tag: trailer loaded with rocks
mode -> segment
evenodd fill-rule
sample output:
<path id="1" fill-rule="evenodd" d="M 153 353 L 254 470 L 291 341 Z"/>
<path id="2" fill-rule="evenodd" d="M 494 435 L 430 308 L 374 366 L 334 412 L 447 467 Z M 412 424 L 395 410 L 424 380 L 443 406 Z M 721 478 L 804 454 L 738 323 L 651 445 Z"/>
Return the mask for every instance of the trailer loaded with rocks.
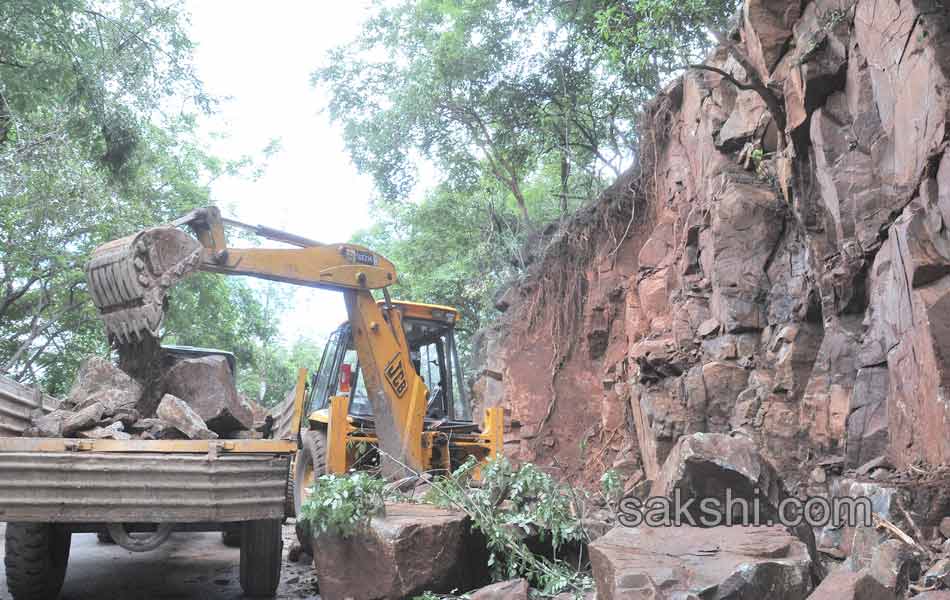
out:
<path id="1" fill-rule="evenodd" d="M 180 347 L 155 347 L 146 361 L 119 361 L 132 374 L 99 357 L 86 358 L 67 397 L 59 403 L 48 397 L 40 398 L 9 380 L 0 381 L 0 432 L 7 437 L 0 438 L 0 521 L 6 521 L 7 585 L 14 600 L 56 599 L 64 581 L 72 533 L 97 533 L 134 552 L 154 550 L 176 531 L 221 531 L 239 536 L 241 548 L 240 580 L 249 596 L 272 596 L 279 582 L 282 550 L 281 525 L 285 512 L 291 458 L 297 450 L 297 435 L 306 377 L 302 370 L 294 395 L 287 401 L 295 404 L 291 427 L 275 434 L 272 416 L 236 392 L 234 357 L 227 353 Z"/>

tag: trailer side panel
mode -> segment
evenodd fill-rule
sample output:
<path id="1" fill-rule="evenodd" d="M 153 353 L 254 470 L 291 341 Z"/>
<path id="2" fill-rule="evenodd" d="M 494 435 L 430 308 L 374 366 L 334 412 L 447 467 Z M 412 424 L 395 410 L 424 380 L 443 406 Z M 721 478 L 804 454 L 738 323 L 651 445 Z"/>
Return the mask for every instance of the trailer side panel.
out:
<path id="1" fill-rule="evenodd" d="M 68 452 L 0 452 L 0 521 L 53 522 L 224 522 L 283 518 L 286 484 L 290 457 L 286 454 L 203 454 Z"/>

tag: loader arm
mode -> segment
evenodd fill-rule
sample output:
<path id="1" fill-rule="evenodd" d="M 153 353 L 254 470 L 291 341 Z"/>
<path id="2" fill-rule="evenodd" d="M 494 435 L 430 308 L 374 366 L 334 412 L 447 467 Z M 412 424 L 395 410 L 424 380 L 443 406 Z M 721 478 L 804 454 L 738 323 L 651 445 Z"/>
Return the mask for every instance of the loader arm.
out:
<path id="1" fill-rule="evenodd" d="M 400 312 L 389 304 L 386 288 L 397 281 L 395 267 L 388 259 L 362 246 L 353 244 L 327 245 L 272 229 L 223 219 L 215 206 L 191 212 L 169 226 L 150 229 L 98 247 L 87 267 L 87 279 L 96 305 L 102 314 L 109 336 L 118 345 L 133 344 L 148 336 L 157 337 L 164 312 L 164 302 L 167 289 L 192 272 L 199 270 L 228 275 L 240 275 L 342 292 L 354 335 L 355 345 L 375 415 L 380 449 L 383 453 L 385 474 L 396 477 L 410 469 L 420 473 L 423 469 L 422 433 L 428 390 L 412 364 Z M 262 237 L 289 244 L 295 248 L 229 248 L 224 229 L 225 224 L 250 231 Z M 372 296 L 373 289 L 382 289 L 388 301 L 381 307 Z M 195 234 L 192 238 L 177 227 L 186 225 Z"/>

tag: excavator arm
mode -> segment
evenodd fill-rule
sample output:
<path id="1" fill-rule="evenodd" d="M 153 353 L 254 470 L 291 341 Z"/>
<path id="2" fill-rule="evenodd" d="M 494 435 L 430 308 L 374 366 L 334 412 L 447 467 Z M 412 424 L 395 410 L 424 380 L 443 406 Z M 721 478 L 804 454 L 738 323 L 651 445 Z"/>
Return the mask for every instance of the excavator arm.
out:
<path id="1" fill-rule="evenodd" d="M 385 459 L 384 468 L 388 475 L 424 470 L 421 441 L 428 390 L 412 364 L 400 312 L 389 305 L 386 288 L 397 281 L 395 268 L 388 259 L 356 243 L 327 245 L 265 227 L 254 226 L 222 218 L 216 206 L 194 211 L 166 226 L 147 229 L 97 248 L 86 268 L 90 292 L 104 320 L 109 338 L 119 347 L 159 336 L 165 308 L 167 290 L 192 272 L 201 271 L 253 277 L 311 287 L 342 291 L 368 393 L 374 411 L 379 445 Z M 224 225 L 240 228 L 265 238 L 292 246 L 288 248 L 233 248 L 228 245 Z M 388 300 L 380 307 L 370 291 L 380 289 Z M 190 228 L 193 236 L 182 230 L 182 226 Z"/>

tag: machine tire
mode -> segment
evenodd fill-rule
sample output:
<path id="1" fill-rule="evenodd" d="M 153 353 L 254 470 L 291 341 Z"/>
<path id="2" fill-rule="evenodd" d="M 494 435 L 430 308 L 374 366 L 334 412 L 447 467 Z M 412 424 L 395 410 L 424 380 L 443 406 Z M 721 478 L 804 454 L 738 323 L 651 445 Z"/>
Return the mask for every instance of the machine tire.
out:
<path id="1" fill-rule="evenodd" d="M 280 519 L 250 521 L 244 523 L 241 535 L 240 568 L 240 582 L 245 594 L 252 597 L 274 597 L 280 581 L 283 543 L 282 536 L 282 525 Z"/>
<path id="2" fill-rule="evenodd" d="M 5 538 L 5 564 L 8 590 L 14 600 L 53 600 L 59 596 L 65 577 L 68 562 L 71 540 L 71 533 L 60 525 L 44 523 L 7 523 Z"/>
<path id="3" fill-rule="evenodd" d="M 294 486 L 294 514 L 299 517 L 307 492 L 308 480 L 315 480 L 326 473 L 327 437 L 326 429 L 311 429 L 301 435 L 302 441 L 301 448 L 297 453 L 295 460 Z M 296 528 L 297 537 L 303 551 L 313 556 L 313 551 L 310 541 L 310 537 L 298 521 Z"/>

